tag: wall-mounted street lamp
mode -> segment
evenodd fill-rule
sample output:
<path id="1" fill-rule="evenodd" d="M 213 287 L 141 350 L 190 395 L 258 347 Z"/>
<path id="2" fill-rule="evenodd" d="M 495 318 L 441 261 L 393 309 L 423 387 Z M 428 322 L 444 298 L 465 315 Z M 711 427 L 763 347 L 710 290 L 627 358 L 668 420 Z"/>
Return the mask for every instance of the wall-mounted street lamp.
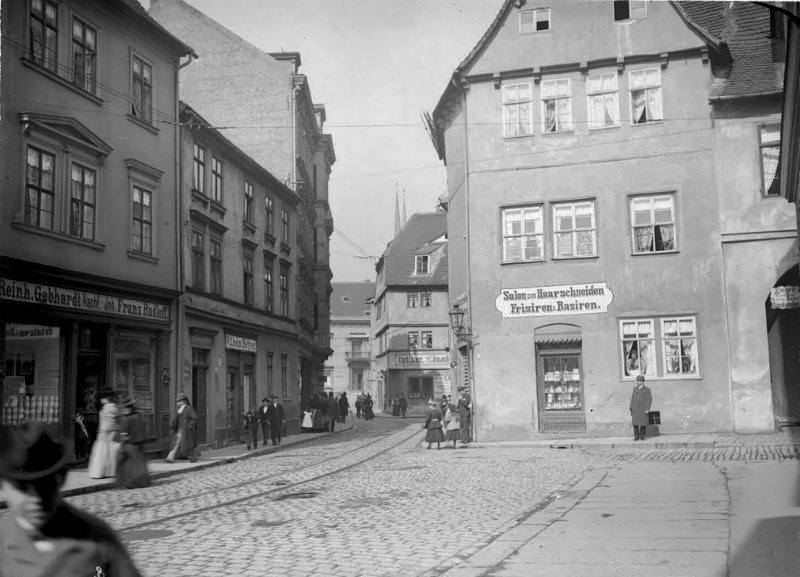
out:
<path id="1" fill-rule="evenodd" d="M 465 311 L 458 305 L 454 303 L 453 307 L 449 313 L 450 322 L 450 326 L 453 333 L 459 340 L 470 342 L 472 338 L 472 335 L 464 324 Z"/>

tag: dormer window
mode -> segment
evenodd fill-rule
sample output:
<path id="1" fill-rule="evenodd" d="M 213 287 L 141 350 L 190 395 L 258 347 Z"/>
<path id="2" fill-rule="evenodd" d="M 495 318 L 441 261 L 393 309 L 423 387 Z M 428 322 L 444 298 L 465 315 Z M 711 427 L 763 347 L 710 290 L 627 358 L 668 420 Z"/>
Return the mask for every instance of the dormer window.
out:
<path id="1" fill-rule="evenodd" d="M 641 19 L 646 17 L 647 13 L 646 0 L 615 0 L 613 3 L 613 11 L 614 21 L 618 22 Z"/>
<path id="2" fill-rule="evenodd" d="M 414 275 L 427 275 L 429 272 L 429 255 L 415 255 L 415 266 Z"/>
<path id="3" fill-rule="evenodd" d="M 550 29 L 550 8 L 536 8 L 538 9 L 522 11 L 519 14 L 519 30 L 521 34 L 546 31 Z"/>

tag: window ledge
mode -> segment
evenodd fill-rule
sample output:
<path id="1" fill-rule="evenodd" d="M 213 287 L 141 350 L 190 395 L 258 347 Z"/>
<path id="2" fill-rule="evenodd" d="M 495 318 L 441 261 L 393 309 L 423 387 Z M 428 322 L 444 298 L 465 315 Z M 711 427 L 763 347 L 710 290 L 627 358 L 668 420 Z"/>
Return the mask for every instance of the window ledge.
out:
<path id="1" fill-rule="evenodd" d="M 514 140 L 519 139 L 530 138 L 534 137 L 534 133 L 532 131 L 530 134 L 514 135 L 505 135 L 502 137 L 506 140 Z"/>
<path id="2" fill-rule="evenodd" d="M 502 261 L 500 266 L 512 265 L 516 265 L 533 264 L 542 263 L 546 262 L 545 259 L 538 259 L 534 260 L 512 261 Z"/>
<path id="3" fill-rule="evenodd" d="M 59 240 L 65 241 L 97 251 L 104 251 L 106 247 L 105 244 L 69 235 L 59 232 L 37 227 L 18 221 L 13 221 L 12 227 L 19 230 Z"/>
<path id="4" fill-rule="evenodd" d="M 592 255 L 590 256 L 576 256 L 552 257 L 551 261 L 573 261 L 578 260 L 582 261 L 587 260 L 592 260 L 599 259 L 599 255 Z"/>
<path id="5" fill-rule="evenodd" d="M 252 222 L 244 221 L 243 222 L 243 231 L 251 236 L 256 234 L 256 227 Z"/>
<path id="6" fill-rule="evenodd" d="M 546 131 L 548 132 L 543 131 L 542 134 L 543 137 L 551 137 L 569 135 L 575 135 L 575 131 L 573 127 L 573 129 L 557 131 Z"/>
<path id="7" fill-rule="evenodd" d="M 645 383 L 650 382 L 670 382 L 686 380 L 697 381 L 703 380 L 702 375 L 676 375 L 674 376 L 646 376 Z M 622 383 L 635 383 L 636 381 L 634 377 L 624 377 L 619 381 Z"/>
<path id="8" fill-rule="evenodd" d="M 657 120 L 652 120 L 642 123 L 637 123 L 631 122 L 631 124 L 630 125 L 634 127 L 639 126 L 640 126 L 663 125 L 663 119 L 659 119 Z"/>
<path id="9" fill-rule="evenodd" d="M 218 201 L 211 198 L 210 203 L 212 215 L 216 216 L 221 219 L 225 216 L 226 212 L 226 208 Z"/>
<path id="10" fill-rule="evenodd" d="M 102 105 L 104 101 L 103 99 L 79 87 L 65 78 L 39 65 L 27 58 L 23 57 L 21 61 L 23 65 L 32 70 L 45 76 L 58 83 L 64 87 L 84 97 L 88 100 L 98 105 Z"/>
<path id="11" fill-rule="evenodd" d="M 139 260 L 140 260 L 154 264 L 158 264 L 158 258 L 148 254 L 139 252 L 132 250 L 128 250 L 127 253 L 129 258 L 133 258 Z"/>
<path id="12" fill-rule="evenodd" d="M 597 131 L 604 131 L 616 129 L 622 128 L 621 127 L 620 123 L 616 125 L 603 126 L 593 127 L 589 127 L 588 129 L 590 134 L 591 133 Z"/>
<path id="13" fill-rule="evenodd" d="M 673 250 L 663 251 L 639 252 L 641 253 L 631 253 L 631 256 L 635 257 L 648 256 L 660 255 L 671 254 L 678 254 L 680 251 L 677 249 Z"/>
<path id="14" fill-rule="evenodd" d="M 128 120 L 133 123 L 154 134 L 158 135 L 160 130 L 156 127 L 129 113 L 127 115 Z"/>
<path id="15" fill-rule="evenodd" d="M 203 192 L 193 188 L 191 192 L 192 200 L 196 201 L 204 208 L 208 208 L 209 202 L 210 202 L 210 198 L 206 196 Z"/>

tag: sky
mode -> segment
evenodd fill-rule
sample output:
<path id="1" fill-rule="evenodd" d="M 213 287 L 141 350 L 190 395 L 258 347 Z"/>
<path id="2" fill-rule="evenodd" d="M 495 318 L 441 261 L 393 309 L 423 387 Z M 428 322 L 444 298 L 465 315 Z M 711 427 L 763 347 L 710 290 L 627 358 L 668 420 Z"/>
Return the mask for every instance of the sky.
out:
<path id="1" fill-rule="evenodd" d="M 326 106 L 326 132 L 332 134 L 337 160 L 332 169 L 329 193 L 335 231 L 331 239 L 331 266 L 335 281 L 375 280 L 374 260 L 363 256 L 379 257 L 394 234 L 396 192 L 400 199 L 400 213 L 405 199 L 406 214 L 435 211 L 438 197 L 446 192 L 446 174 L 420 118 L 422 111 L 432 112 L 453 71 L 483 35 L 501 7 L 504 0 L 187 0 L 187 2 L 266 52 L 300 51 L 302 62 L 299 72 L 307 75 L 313 100 Z M 147 9 L 150 0 L 141 2 Z"/>

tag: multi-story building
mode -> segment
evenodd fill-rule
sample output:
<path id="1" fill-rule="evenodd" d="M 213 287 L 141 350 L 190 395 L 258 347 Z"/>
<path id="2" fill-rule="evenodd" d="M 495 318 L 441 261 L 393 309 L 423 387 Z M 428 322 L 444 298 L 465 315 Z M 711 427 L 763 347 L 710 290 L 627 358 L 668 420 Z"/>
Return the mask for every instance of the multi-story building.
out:
<path id="1" fill-rule="evenodd" d="M 182 355 L 186 388 L 200 419 L 198 429 L 199 441 L 217 446 L 238 442 L 243 437 L 242 416 L 249 408 L 257 408 L 265 394 L 275 394 L 287 405 L 295 406 L 290 368 L 297 364 L 297 301 L 290 298 L 290 277 L 297 264 L 297 251 L 293 229 L 296 225 L 298 198 L 287 186 L 241 151 L 187 104 L 181 104 L 182 145 L 182 182 L 184 221 L 183 253 L 185 293 L 183 298 Z M 296 414 L 287 417 L 287 433 L 300 431 Z"/>
<path id="2" fill-rule="evenodd" d="M 361 282 L 333 282 L 331 297 L 331 338 L 333 353 L 328 362 L 326 369 L 328 379 L 326 388 L 336 394 L 346 392 L 351 400 L 363 392 L 372 392 L 369 386 L 371 377 L 370 328 L 371 301 L 375 291 L 375 283 L 370 281 Z"/>
<path id="3" fill-rule="evenodd" d="M 453 357 L 472 389 L 478 439 L 528 438 L 539 433 L 629 435 L 628 401 L 635 376 L 646 374 L 663 431 L 765 431 L 800 418 L 797 354 L 798 328 L 778 310 L 781 293 L 771 288 L 796 283 L 796 218 L 775 183 L 781 101 L 782 51 L 773 49 L 778 37 L 767 9 L 750 3 L 683 2 L 552 2 L 545 6 L 523 0 L 508 0 L 481 40 L 456 70 L 433 114 L 434 142 L 447 167 L 451 306 L 462 309 L 466 336 L 458 341 Z"/>
<path id="4" fill-rule="evenodd" d="M 192 38 L 201 58 L 180 73 L 181 98 L 213 126 L 218 127 L 228 140 L 284 184 L 296 200 L 294 214 L 275 205 L 275 228 L 282 236 L 274 238 L 276 255 L 274 274 L 278 275 L 283 270 L 279 264 L 282 252 L 290 255 L 292 264 L 282 278 L 289 303 L 289 318 L 296 323 L 296 343 L 288 355 L 287 375 L 289 390 L 284 401 L 288 415 L 294 420 L 313 391 L 322 391 L 325 383 L 324 363 L 330 354 L 329 300 L 331 273 L 329 262 L 329 238 L 334 228 L 328 200 L 328 180 L 335 157 L 331 136 L 324 133 L 325 107 L 312 101 L 307 77 L 299 73 L 300 55 L 295 52 L 267 54 L 181 0 L 152 0 L 149 14 L 179 38 Z M 184 386 L 189 387 L 188 377 L 184 373 Z M 214 411 L 227 411 L 226 407 L 214 407 Z"/>
<path id="5" fill-rule="evenodd" d="M 383 407 L 395 397 L 404 393 L 408 399 L 410 412 L 422 410 L 429 399 L 451 393 L 450 378 L 450 332 L 448 322 L 448 263 L 447 214 L 443 212 L 413 214 L 397 235 L 390 242 L 376 265 L 377 277 L 374 300 L 372 348 L 380 395 L 376 399 L 376 406 Z"/>
<path id="6" fill-rule="evenodd" d="M 74 418 L 81 413 L 93 434 L 99 406 L 98 389 L 105 387 L 133 396 L 147 417 L 148 450 L 159 451 L 170 446 L 169 426 L 177 374 L 176 302 L 181 289 L 179 241 L 181 235 L 178 178 L 178 72 L 182 59 L 194 52 L 153 20 L 136 1 L 25 0 L 1 3 L 2 71 L 0 90 L 0 183 L 0 352 L 4 361 L 2 423 L 14 423 L 26 417 L 46 421 L 55 433 L 80 440 Z M 77 442 L 79 458 L 85 448 Z"/>

